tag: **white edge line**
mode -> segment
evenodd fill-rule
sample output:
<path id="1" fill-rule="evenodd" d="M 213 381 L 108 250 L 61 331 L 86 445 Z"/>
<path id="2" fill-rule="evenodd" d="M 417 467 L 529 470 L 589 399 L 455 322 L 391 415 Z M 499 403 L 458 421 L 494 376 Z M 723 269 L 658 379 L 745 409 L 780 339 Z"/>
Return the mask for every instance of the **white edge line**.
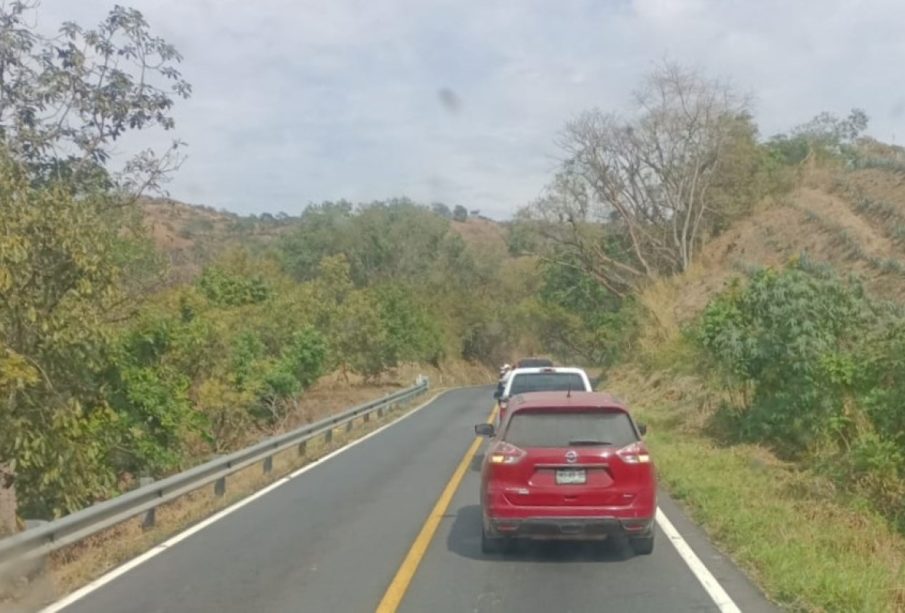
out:
<path id="1" fill-rule="evenodd" d="M 656 514 L 656 521 L 677 551 L 680 556 L 701 584 L 710 597 L 722 613 L 742 613 L 738 607 L 680 534 L 662 510 L 658 508 Z"/>
<path id="2" fill-rule="evenodd" d="M 160 554 L 169 548 L 281 486 L 298 476 L 363 442 L 416 413 L 435 401 L 450 390 L 445 390 L 437 393 L 430 399 L 385 425 L 304 466 L 218 512 L 150 549 L 146 552 L 117 567 L 72 593 L 40 610 L 40 613 L 56 613 L 71 605 L 138 566 Z"/>

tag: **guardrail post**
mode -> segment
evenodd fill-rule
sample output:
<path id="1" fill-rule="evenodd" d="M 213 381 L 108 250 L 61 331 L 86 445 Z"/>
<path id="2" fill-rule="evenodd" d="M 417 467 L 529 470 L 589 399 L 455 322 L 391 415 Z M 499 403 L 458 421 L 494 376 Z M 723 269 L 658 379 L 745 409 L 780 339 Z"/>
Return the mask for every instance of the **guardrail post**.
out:
<path id="1" fill-rule="evenodd" d="M 146 530 L 154 527 L 156 520 L 156 507 L 152 507 L 145 512 L 142 522 L 142 529 Z M 154 479 L 150 477 L 139 477 L 139 487 L 144 487 L 153 483 Z"/>
<path id="2" fill-rule="evenodd" d="M 221 497 L 225 495 L 226 487 L 226 478 L 225 476 L 215 481 L 214 488 L 214 492 L 217 497 Z"/>
<path id="3" fill-rule="evenodd" d="M 354 419 L 350 420 L 346 423 L 346 432 L 350 432 L 351 431 L 353 427 Z"/>
<path id="4" fill-rule="evenodd" d="M 303 440 L 298 444 L 298 448 L 297 448 L 299 457 L 300 456 L 302 456 L 306 455 L 307 447 L 307 440 Z"/>
<path id="5" fill-rule="evenodd" d="M 23 576 L 30 578 L 34 577 L 43 573 L 45 571 L 47 556 L 43 555 L 38 558 L 31 561 L 16 571 Z M 48 520 L 32 519 L 24 519 L 25 531 L 29 530 L 39 528 L 48 523 Z"/>
<path id="6" fill-rule="evenodd" d="M 327 429 L 325 433 L 325 443 L 331 443 L 333 438 L 333 431 L 332 427 L 328 429 Z"/>
<path id="7" fill-rule="evenodd" d="M 370 412 L 368 412 L 363 415 L 363 421 L 366 423 L 370 421 Z"/>
<path id="8" fill-rule="evenodd" d="M 272 472 L 273 466 L 273 456 L 268 456 L 264 459 L 263 466 L 263 472 L 266 474 Z"/>

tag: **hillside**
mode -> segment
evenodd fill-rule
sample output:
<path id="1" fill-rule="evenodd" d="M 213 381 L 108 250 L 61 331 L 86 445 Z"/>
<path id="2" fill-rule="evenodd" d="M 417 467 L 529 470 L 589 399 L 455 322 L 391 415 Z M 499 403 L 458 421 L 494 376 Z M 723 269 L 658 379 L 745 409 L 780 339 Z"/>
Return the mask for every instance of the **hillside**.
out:
<path id="1" fill-rule="evenodd" d="M 646 303 L 664 322 L 683 323 L 693 319 L 731 278 L 758 267 L 780 266 L 797 256 L 804 255 L 816 261 L 830 263 L 838 272 L 858 275 L 870 293 L 879 298 L 905 302 L 905 174 L 874 169 L 833 172 L 812 170 L 804 178 L 800 187 L 776 200 L 764 201 L 755 212 L 706 245 L 699 260 L 688 273 L 659 284 L 646 293 Z"/>
<path id="2" fill-rule="evenodd" d="M 648 441 L 654 451 L 663 482 L 726 551 L 779 602 L 791 610 L 903 610 L 902 570 L 905 566 L 905 541 L 901 511 L 903 489 L 897 442 L 882 447 L 877 441 L 902 435 L 896 365 L 898 327 L 866 329 L 844 319 L 826 357 L 799 352 L 818 338 L 809 326 L 825 326 L 827 302 L 792 307 L 793 297 L 775 292 L 776 303 L 758 302 L 740 328 L 730 329 L 730 345 L 720 354 L 709 355 L 684 332 L 701 329 L 699 317 L 731 280 L 765 266 L 779 270 L 802 254 L 813 262 L 829 265 L 841 278 L 851 274 L 861 280 L 869 298 L 905 304 L 905 175 L 894 168 L 840 169 L 807 169 L 795 190 L 764 203 L 707 244 L 698 261 L 688 272 L 650 284 L 639 296 L 645 315 L 632 359 L 608 371 L 606 386 L 626 399 L 652 428 Z M 811 447 L 784 445 L 803 423 L 816 440 Z M 762 365 L 744 375 L 733 375 L 746 367 L 745 354 Z M 723 309 L 710 321 L 722 326 L 735 315 Z M 858 354 L 859 335 L 873 333 L 881 344 L 864 343 Z M 891 416 L 884 429 L 870 424 L 884 411 Z M 843 408 L 840 417 L 823 414 L 835 400 Z M 804 292 L 820 286 L 791 285 L 772 286 Z M 839 359 L 845 371 L 835 371 L 826 359 Z M 729 361 L 741 355 L 721 369 L 715 358 Z M 782 363 L 771 368 L 764 356 Z"/>
<path id="3" fill-rule="evenodd" d="M 451 229 L 459 234 L 470 247 L 477 247 L 506 251 L 506 239 L 504 226 L 490 219 L 473 217 L 464 222 L 451 221 Z"/>
<path id="4" fill-rule="evenodd" d="M 204 265 L 231 248 L 240 246 L 256 251 L 269 245 L 292 230 L 300 221 L 300 217 L 277 217 L 267 214 L 259 216 L 242 216 L 208 206 L 189 204 L 170 199 L 147 198 L 141 201 L 142 213 L 150 236 L 156 248 L 167 256 L 171 270 L 171 279 L 176 282 L 192 279 L 200 273 Z M 473 217 L 464 222 L 450 221 L 450 229 L 460 235 L 469 247 L 501 254 L 507 252 L 504 225 L 485 218 Z"/>
<path id="5" fill-rule="evenodd" d="M 271 243 L 291 227 L 291 220 L 275 218 L 269 215 L 259 217 L 238 215 L 203 205 L 192 205 L 169 199 L 148 199 L 141 201 L 142 212 L 151 238 L 159 251 L 167 255 L 171 269 L 171 278 L 175 281 L 184 281 L 195 277 L 205 264 L 232 247 L 244 246 L 254 251 Z"/>

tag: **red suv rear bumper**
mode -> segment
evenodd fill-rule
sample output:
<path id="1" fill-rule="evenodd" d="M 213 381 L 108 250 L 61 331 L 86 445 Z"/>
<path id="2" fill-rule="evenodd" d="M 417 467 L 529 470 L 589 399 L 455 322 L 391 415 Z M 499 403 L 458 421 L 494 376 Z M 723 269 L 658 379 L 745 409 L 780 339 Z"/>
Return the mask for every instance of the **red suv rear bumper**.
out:
<path id="1" fill-rule="evenodd" d="M 614 534 L 624 534 L 630 536 L 641 536 L 649 534 L 652 530 L 656 511 L 656 495 L 652 493 L 639 494 L 630 505 L 615 507 L 591 507 L 583 506 L 539 507 L 512 505 L 504 496 L 499 494 L 485 499 L 483 510 L 484 529 L 489 536 L 505 536 L 536 539 L 601 539 Z"/>
<path id="2" fill-rule="evenodd" d="M 622 519 L 604 516 L 596 517 L 531 517 L 522 519 L 506 518 L 485 518 L 485 532 L 491 536 L 502 536 L 543 540 L 570 539 L 590 540 L 603 539 L 612 535 L 623 534 L 629 536 L 640 536 L 649 534 L 653 528 L 654 517 L 644 518 Z"/>

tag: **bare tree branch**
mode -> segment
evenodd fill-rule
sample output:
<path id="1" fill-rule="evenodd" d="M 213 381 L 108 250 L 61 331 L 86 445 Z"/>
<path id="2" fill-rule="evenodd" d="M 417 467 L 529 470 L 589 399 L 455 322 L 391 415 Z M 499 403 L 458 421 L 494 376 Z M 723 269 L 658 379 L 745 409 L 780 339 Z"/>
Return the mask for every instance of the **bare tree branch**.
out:
<path id="1" fill-rule="evenodd" d="M 566 156 L 562 168 L 549 187 L 547 195 L 534 207 L 546 221 L 563 224 L 559 230 L 548 230 L 551 240 L 568 248 L 586 265 L 587 271 L 608 288 L 623 292 L 643 279 L 688 269 L 704 232 L 721 212 L 708 201 L 709 190 L 724 168 L 726 144 L 735 136 L 737 123 L 747 121 L 747 103 L 726 84 L 709 79 L 673 63 L 665 63 L 647 77 L 634 96 L 637 113 L 630 122 L 594 109 L 569 122 L 557 142 Z M 619 258 L 612 253 L 613 244 L 622 244 Z"/>

